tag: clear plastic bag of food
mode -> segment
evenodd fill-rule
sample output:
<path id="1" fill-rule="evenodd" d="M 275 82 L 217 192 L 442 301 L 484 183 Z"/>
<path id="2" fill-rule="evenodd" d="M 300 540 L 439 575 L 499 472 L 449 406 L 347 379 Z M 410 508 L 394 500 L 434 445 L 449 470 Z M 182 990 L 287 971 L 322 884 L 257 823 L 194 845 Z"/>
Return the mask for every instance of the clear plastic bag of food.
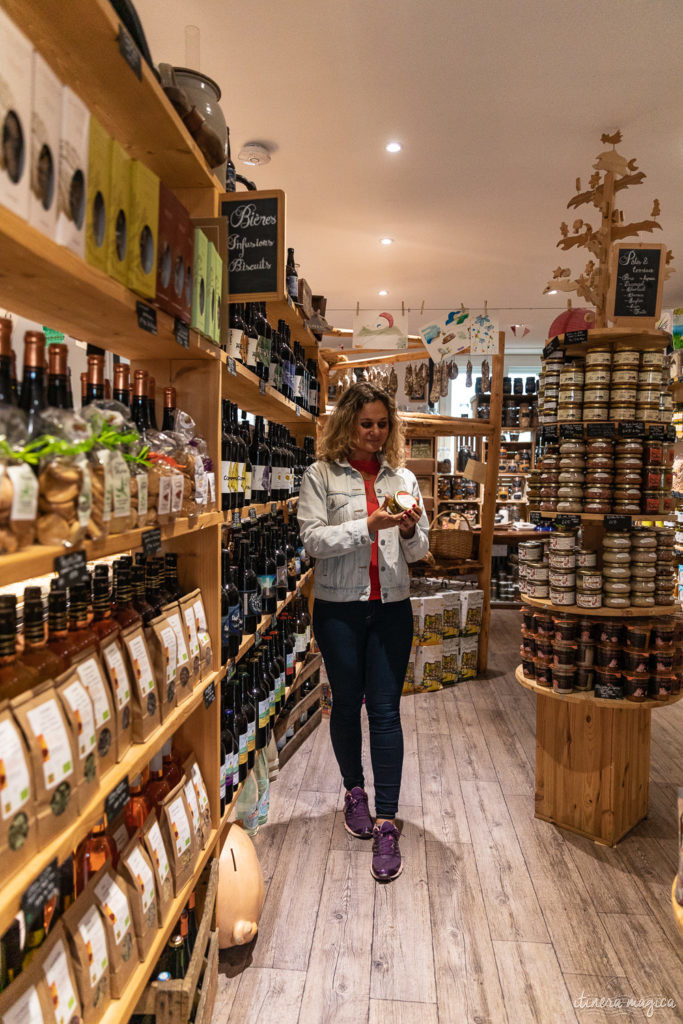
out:
<path id="1" fill-rule="evenodd" d="M 1 406 L 0 411 L 0 553 L 10 553 L 32 544 L 35 540 L 38 505 L 38 482 L 33 468 L 23 460 L 22 452 L 27 440 L 27 420 L 21 411 L 9 406 Z"/>

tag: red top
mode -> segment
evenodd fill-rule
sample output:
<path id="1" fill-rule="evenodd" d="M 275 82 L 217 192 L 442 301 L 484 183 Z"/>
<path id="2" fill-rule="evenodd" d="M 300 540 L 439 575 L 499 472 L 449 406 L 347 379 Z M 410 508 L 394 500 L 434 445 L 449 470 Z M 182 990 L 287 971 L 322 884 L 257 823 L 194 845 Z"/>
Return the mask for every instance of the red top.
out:
<path id="1" fill-rule="evenodd" d="M 349 459 L 350 465 L 362 474 L 365 489 L 368 515 L 380 507 L 374 488 L 374 482 L 381 466 L 375 459 L 367 460 L 355 460 Z M 381 600 L 381 594 L 378 561 L 378 539 L 376 532 L 372 546 L 369 570 L 370 580 L 370 600 Z"/>

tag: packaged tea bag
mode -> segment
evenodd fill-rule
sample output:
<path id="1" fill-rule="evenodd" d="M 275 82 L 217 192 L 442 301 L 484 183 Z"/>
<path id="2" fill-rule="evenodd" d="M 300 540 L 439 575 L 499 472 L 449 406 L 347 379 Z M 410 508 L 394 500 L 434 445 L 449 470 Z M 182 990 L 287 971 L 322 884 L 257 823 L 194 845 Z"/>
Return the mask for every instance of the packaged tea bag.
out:
<path id="1" fill-rule="evenodd" d="M 28 746 L 32 766 L 36 797 L 36 809 L 38 824 L 38 840 L 41 845 L 47 843 L 76 820 L 79 812 L 79 780 L 82 773 L 77 768 L 77 757 L 74 740 L 60 701 L 52 685 L 48 683 L 11 701 L 10 705 Z"/>
<path id="2" fill-rule="evenodd" d="M 80 681 L 87 691 L 92 701 L 97 739 L 97 752 L 101 774 L 116 763 L 117 755 L 115 720 L 111 695 L 104 677 L 100 660 L 94 653 L 77 663 L 74 667 Z"/>
<path id="3" fill-rule="evenodd" d="M 190 819 L 194 834 L 197 850 L 203 849 L 205 842 L 203 820 L 200 814 L 198 800 L 192 779 L 186 775 L 183 784 L 183 791 L 190 814 Z"/>
<path id="4" fill-rule="evenodd" d="M 140 830 L 138 830 L 120 856 L 118 868 L 121 877 L 127 882 L 129 889 L 129 898 L 132 911 L 140 961 L 144 960 L 148 954 L 154 939 L 159 923 L 155 879 L 152 865 L 142 843 Z"/>
<path id="5" fill-rule="evenodd" d="M 184 792 L 184 781 L 181 781 L 164 800 L 160 810 L 162 835 L 169 853 L 174 887 L 174 892 L 176 896 L 191 877 L 197 853 L 197 845 L 194 828 L 192 824 L 191 815 Z"/>
<path id="6" fill-rule="evenodd" d="M 38 964 L 34 959 L 24 968 L 19 976 L 0 995 L 0 1024 L 53 1024 L 54 1020 L 48 986 Z"/>
<path id="7" fill-rule="evenodd" d="M 205 783 L 195 755 L 191 754 L 186 759 L 182 766 L 187 778 L 191 779 L 195 792 L 203 835 L 202 840 L 202 846 L 205 846 L 211 831 L 211 810 Z"/>
<path id="8" fill-rule="evenodd" d="M 133 625 L 120 636 L 127 654 L 132 684 L 132 698 L 133 738 L 135 742 L 141 742 L 147 739 L 160 722 L 159 704 L 156 683 L 146 642 L 141 627 Z"/>
<path id="9" fill-rule="evenodd" d="M 199 681 L 201 677 L 200 644 L 198 639 L 196 623 L 193 604 L 194 594 L 189 594 L 180 599 L 179 606 L 182 615 L 188 641 L 188 648 L 191 666 L 191 670 L 194 674 L 195 682 Z"/>
<path id="10" fill-rule="evenodd" d="M 196 681 L 196 674 L 193 670 L 192 659 L 190 658 L 187 634 L 178 604 L 174 602 L 165 606 L 162 610 L 169 624 L 173 629 L 176 636 L 177 648 L 177 703 L 180 704 L 190 696 Z"/>
<path id="11" fill-rule="evenodd" d="M 442 667 L 442 686 L 451 685 L 458 681 L 459 673 L 458 665 L 459 659 L 459 638 L 450 638 L 444 640 L 443 648 Z"/>
<path id="12" fill-rule="evenodd" d="M 70 724 L 77 754 L 75 761 L 77 775 L 81 778 L 81 791 L 78 809 L 82 810 L 99 783 L 99 765 L 97 755 L 97 735 L 92 702 L 87 690 L 80 681 L 75 669 L 71 669 L 56 681 L 56 689 L 61 701 L 65 715 Z"/>
<path id="13" fill-rule="evenodd" d="M 145 632 L 154 672 L 158 687 L 161 719 L 164 720 L 177 705 L 177 647 L 176 634 L 164 615 L 160 615 L 150 623 Z"/>
<path id="14" fill-rule="evenodd" d="M 62 918 L 68 939 L 72 966 L 76 979 L 82 1008 L 83 1024 L 98 1024 L 111 1002 L 110 969 L 108 946 L 104 922 L 96 903 L 93 885 L 99 876 L 95 875 L 88 883 L 74 904 L 67 910 Z"/>
<path id="15" fill-rule="evenodd" d="M 200 651 L 201 674 L 203 678 L 212 671 L 212 662 L 213 656 L 211 639 L 209 634 L 207 620 L 202 598 L 201 592 L 198 588 L 191 596 Z"/>
<path id="16" fill-rule="evenodd" d="M 101 657 L 112 692 L 114 713 L 116 720 L 116 758 L 119 762 L 133 743 L 132 726 L 132 712 L 131 703 L 132 687 L 122 647 L 118 639 L 114 637 L 107 640 L 101 646 Z"/>
<path id="17" fill-rule="evenodd" d="M 152 811 L 144 823 L 141 832 L 141 837 L 153 868 L 156 885 L 159 926 L 162 926 L 165 921 L 168 910 L 173 900 L 173 882 L 171 872 L 170 858 L 166 848 L 159 824 L 154 813 Z"/>
<path id="18" fill-rule="evenodd" d="M 109 957 L 111 994 L 115 998 L 119 998 L 123 995 L 126 985 L 138 962 L 138 952 L 126 883 L 118 877 L 109 862 L 93 877 L 93 895 L 103 918 L 107 939 Z"/>
<path id="19" fill-rule="evenodd" d="M 443 606 L 443 637 L 444 641 L 458 637 L 460 632 L 460 620 L 461 612 L 460 608 L 461 602 L 462 592 L 454 590 L 450 590 L 442 592 Z"/>
<path id="20" fill-rule="evenodd" d="M 127 846 L 130 840 L 129 834 L 125 819 L 125 811 L 122 811 L 113 822 L 107 822 L 107 832 L 114 842 L 119 856 Z"/>
<path id="21" fill-rule="evenodd" d="M 47 985 L 56 1024 L 72 1024 L 80 1019 L 82 1012 L 76 979 L 68 951 L 68 945 L 63 923 L 58 921 L 45 942 L 40 948 L 39 963 Z"/>
<path id="22" fill-rule="evenodd" d="M 459 669 L 458 676 L 460 681 L 476 678 L 478 670 L 478 636 L 461 637 L 459 643 Z"/>
<path id="23" fill-rule="evenodd" d="M 28 863 L 38 850 L 38 828 L 35 812 L 36 797 L 29 754 L 20 729 L 10 712 L 8 704 L 4 703 L 0 709 L 0 857 L 3 867 L 3 873 L 7 878 L 22 865 Z"/>
<path id="24" fill-rule="evenodd" d="M 461 606 L 460 629 L 461 636 L 472 636 L 478 634 L 481 629 L 483 606 L 483 591 L 479 590 L 472 590 L 461 592 Z"/>

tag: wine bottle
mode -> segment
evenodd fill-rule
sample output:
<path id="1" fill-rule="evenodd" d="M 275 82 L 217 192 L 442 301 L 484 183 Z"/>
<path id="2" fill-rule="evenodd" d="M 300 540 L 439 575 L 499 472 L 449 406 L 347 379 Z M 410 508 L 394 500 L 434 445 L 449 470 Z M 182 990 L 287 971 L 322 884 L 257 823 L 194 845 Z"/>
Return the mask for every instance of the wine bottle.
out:
<path id="1" fill-rule="evenodd" d="M 104 399 L 104 354 L 98 354 L 92 353 L 87 355 L 87 380 L 85 402 L 84 404 L 87 405 L 96 400 Z"/>
<path id="2" fill-rule="evenodd" d="M 129 364 L 123 363 L 114 363 L 114 375 L 113 398 L 127 407 L 130 405 L 130 368 Z"/>
<path id="3" fill-rule="evenodd" d="M 33 331 L 26 331 L 24 342 L 24 360 L 23 375 L 19 405 L 26 415 L 27 421 L 27 440 L 32 440 L 43 432 L 41 414 L 47 405 L 45 390 L 44 370 L 45 362 L 45 338 L 43 332 Z"/>
<path id="4" fill-rule="evenodd" d="M 232 690 L 232 696 L 234 711 L 234 730 L 238 743 L 238 781 L 243 782 L 247 775 L 248 767 L 248 720 L 243 706 L 242 697 L 241 682 L 237 676 L 233 676 L 228 685 Z"/>
<path id="5" fill-rule="evenodd" d="M 12 350 L 11 343 L 12 321 L 8 318 L 0 317 L 0 405 L 16 405 L 16 394 L 12 382 Z"/>
<path id="6" fill-rule="evenodd" d="M 228 660 L 237 656 L 243 638 L 243 617 L 239 591 L 235 582 L 234 570 L 230 563 L 230 554 L 227 549 L 223 549 L 221 554 L 222 572 L 221 603 L 221 664 L 225 665 Z"/>
<path id="7" fill-rule="evenodd" d="M 286 287 L 287 293 L 292 302 L 296 304 L 299 300 L 298 289 L 298 275 L 295 262 L 294 252 L 294 248 L 290 247 L 288 251 L 286 266 Z"/>
<path id="8" fill-rule="evenodd" d="M 67 365 L 68 351 L 66 344 L 62 343 L 54 343 L 49 345 L 47 351 L 48 359 L 47 398 L 48 405 L 61 409 L 69 409 L 68 388 L 68 369 Z"/>
<path id="9" fill-rule="evenodd" d="M 174 420 L 177 400 L 175 387 L 169 386 L 164 389 L 164 407 L 161 431 L 174 431 Z"/>

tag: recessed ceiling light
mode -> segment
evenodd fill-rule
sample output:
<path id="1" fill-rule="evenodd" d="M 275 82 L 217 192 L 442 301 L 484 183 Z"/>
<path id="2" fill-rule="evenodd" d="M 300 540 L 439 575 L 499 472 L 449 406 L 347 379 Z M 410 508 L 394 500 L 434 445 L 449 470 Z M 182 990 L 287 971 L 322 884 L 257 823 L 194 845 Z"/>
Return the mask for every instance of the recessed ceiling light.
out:
<path id="1" fill-rule="evenodd" d="M 548 296 L 549 295 L 554 295 L 558 294 L 558 290 L 554 289 L 547 291 Z"/>
<path id="2" fill-rule="evenodd" d="M 378 292 L 379 296 L 386 296 L 388 295 L 388 291 L 384 289 L 383 289 Z"/>
<path id="3" fill-rule="evenodd" d="M 401 151 L 402 145 L 398 142 L 394 141 L 387 144 L 385 148 L 388 152 L 392 153 L 396 153 Z"/>
<path id="4" fill-rule="evenodd" d="M 393 243 L 393 239 L 389 237 L 384 237 L 380 239 L 381 244 L 387 246 L 391 245 Z"/>

